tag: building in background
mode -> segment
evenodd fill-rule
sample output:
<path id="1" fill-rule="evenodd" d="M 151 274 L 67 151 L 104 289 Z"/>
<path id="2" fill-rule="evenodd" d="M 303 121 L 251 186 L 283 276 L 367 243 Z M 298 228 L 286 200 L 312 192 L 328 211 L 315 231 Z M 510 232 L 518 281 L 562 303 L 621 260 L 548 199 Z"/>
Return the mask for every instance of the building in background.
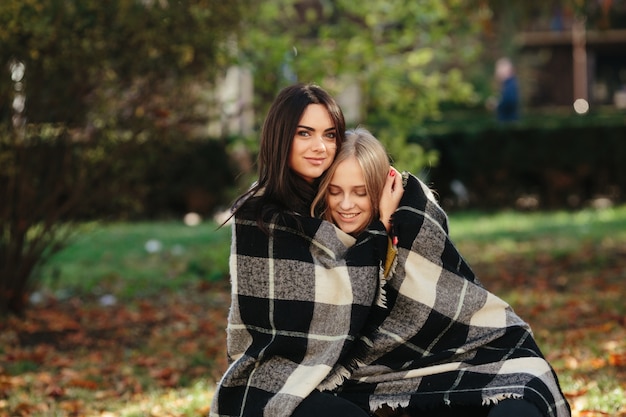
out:
<path id="1" fill-rule="evenodd" d="M 553 8 L 550 14 L 542 14 L 535 17 L 515 38 L 519 61 L 523 67 L 527 104 L 531 107 L 554 106 L 570 106 L 578 99 L 586 100 L 589 104 L 597 106 L 608 106 L 626 109 L 626 3 L 603 0 L 598 2 L 597 9 L 591 10 L 589 16 L 576 15 L 565 7 Z"/>

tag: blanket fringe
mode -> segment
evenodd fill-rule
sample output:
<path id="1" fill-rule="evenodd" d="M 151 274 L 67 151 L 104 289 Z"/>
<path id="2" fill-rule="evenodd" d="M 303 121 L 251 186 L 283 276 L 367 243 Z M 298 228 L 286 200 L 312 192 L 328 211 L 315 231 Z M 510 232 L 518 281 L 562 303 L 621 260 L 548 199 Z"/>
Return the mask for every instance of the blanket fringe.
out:
<path id="1" fill-rule="evenodd" d="M 389 409 L 393 411 L 406 408 L 409 406 L 410 401 L 407 397 L 406 399 L 382 399 L 370 402 L 369 406 L 372 413 L 379 415 L 377 412 L 380 412 L 384 409 Z M 508 399 L 522 399 L 524 395 L 512 393 L 505 393 L 501 394 L 497 394 L 483 399 L 482 406 L 494 405 L 501 401 Z M 445 404 L 450 405 L 450 400 L 444 402 Z"/>
<path id="2" fill-rule="evenodd" d="M 368 337 L 363 336 L 360 337 L 357 345 L 361 351 L 355 358 L 351 359 L 350 364 L 346 365 L 340 365 L 334 368 L 317 387 L 318 390 L 323 391 L 330 391 L 334 390 L 344 383 L 344 381 L 350 378 L 354 370 L 366 364 L 359 358 L 364 354 L 364 350 L 372 347 L 373 343 Z"/>
<path id="3" fill-rule="evenodd" d="M 398 263 L 397 248 L 392 242 L 393 241 L 388 237 L 388 243 L 386 257 L 385 261 L 381 263 L 379 271 L 379 288 L 376 301 L 376 305 L 385 309 L 387 308 L 387 300 L 385 286 L 387 282 L 387 278 L 395 273 L 396 267 Z"/>
<path id="4" fill-rule="evenodd" d="M 370 405 L 370 412 L 375 413 L 386 407 L 392 410 L 402 409 L 409 406 L 409 399 L 404 400 L 396 400 L 392 401 L 388 400 L 381 400 L 373 402 L 370 402 L 369 407 Z"/>
<path id="5" fill-rule="evenodd" d="M 335 389 L 343 383 L 346 379 L 350 377 L 351 373 L 345 366 L 341 366 L 336 368 L 318 385 L 317 389 L 321 391 L 331 391 Z"/>
<path id="6" fill-rule="evenodd" d="M 484 406 L 490 405 L 494 405 L 501 401 L 508 399 L 522 399 L 524 395 L 512 393 L 501 393 L 503 394 L 499 394 L 492 396 L 484 398 L 482 404 Z"/>
<path id="7" fill-rule="evenodd" d="M 387 307 L 387 299 L 386 294 L 385 285 L 387 281 L 384 275 L 384 270 L 381 268 L 378 282 L 379 284 L 377 295 L 375 302 L 375 305 L 384 309 L 388 308 Z"/>

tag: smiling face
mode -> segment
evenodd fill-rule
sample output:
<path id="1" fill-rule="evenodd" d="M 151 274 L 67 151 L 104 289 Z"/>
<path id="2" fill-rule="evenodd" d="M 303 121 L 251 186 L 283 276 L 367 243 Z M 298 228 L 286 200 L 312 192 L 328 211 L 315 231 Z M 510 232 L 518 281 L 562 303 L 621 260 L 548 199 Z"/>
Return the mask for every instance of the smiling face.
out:
<path id="1" fill-rule="evenodd" d="M 297 174 L 310 183 L 321 176 L 329 167 L 333 161 L 335 156 L 336 150 L 337 131 L 332 119 L 325 106 L 318 104 L 311 104 L 306 107 L 298 124 L 295 135 L 292 141 L 289 159 L 289 167 Z"/>
<path id="2" fill-rule="evenodd" d="M 355 157 L 351 157 L 338 163 L 329 184 L 326 196 L 327 207 L 333 220 L 341 230 L 347 233 L 354 233 L 360 231 L 366 227 L 372 219 L 374 214 L 370 196 L 368 194 L 364 175 L 361 167 Z"/>

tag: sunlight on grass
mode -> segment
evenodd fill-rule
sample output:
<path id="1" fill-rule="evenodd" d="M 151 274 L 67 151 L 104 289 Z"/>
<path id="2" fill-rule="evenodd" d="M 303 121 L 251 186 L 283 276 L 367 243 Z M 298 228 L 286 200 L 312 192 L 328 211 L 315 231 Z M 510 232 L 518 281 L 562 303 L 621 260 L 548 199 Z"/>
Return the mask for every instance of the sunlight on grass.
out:
<path id="1" fill-rule="evenodd" d="M 45 287 L 56 292 L 57 297 L 66 298 L 77 293 L 97 295 L 112 294 L 122 297 L 149 296 L 165 289 L 174 290 L 183 289 L 193 282 L 222 280 L 227 275 L 229 250 L 230 228 L 226 227 L 216 230 L 217 225 L 209 221 L 192 228 L 180 222 L 155 222 L 151 223 L 117 223 L 85 228 L 65 249 L 55 255 L 39 270 L 39 282 Z"/>
<path id="2" fill-rule="evenodd" d="M 600 376 L 598 380 L 591 383 L 583 379 L 577 378 L 570 372 L 565 371 L 560 374 L 559 379 L 564 392 L 575 393 L 582 394 L 573 396 L 569 400 L 573 416 L 592 415 L 598 415 L 619 416 L 623 415 L 623 407 L 626 403 L 626 388 L 619 386 L 614 379 Z"/>
<path id="3" fill-rule="evenodd" d="M 612 208 L 600 209 L 590 208 L 575 212 L 564 211 L 523 213 L 507 211 L 490 214 L 475 212 L 462 212 L 450 214 L 449 222 L 450 234 L 453 240 L 470 263 L 479 261 L 490 262 L 511 254 L 526 256 L 534 256 L 540 253 L 556 256 L 571 252 L 585 243 L 612 247 L 626 240 L 626 205 Z"/>
<path id="4" fill-rule="evenodd" d="M 101 417 L 143 417 L 148 415 L 155 417 L 166 416 L 170 417 L 174 416 L 179 417 L 194 417 L 207 415 L 209 410 L 214 390 L 214 384 L 209 384 L 205 381 L 199 381 L 188 388 L 164 390 L 150 393 L 132 404 L 121 407 L 115 410 L 108 411 L 97 415 Z"/>
<path id="5" fill-rule="evenodd" d="M 450 233 L 454 240 L 473 239 L 480 240 L 510 238 L 518 240 L 530 236 L 535 237 L 560 235 L 570 237 L 583 238 L 587 237 L 599 239 L 610 233 L 616 233 L 622 237 L 626 236 L 626 206 L 614 207 L 616 208 L 594 209 L 590 208 L 575 212 L 562 211 L 550 212 L 538 212 L 524 213 L 507 211 L 490 214 L 471 212 L 454 213 L 450 215 Z"/>

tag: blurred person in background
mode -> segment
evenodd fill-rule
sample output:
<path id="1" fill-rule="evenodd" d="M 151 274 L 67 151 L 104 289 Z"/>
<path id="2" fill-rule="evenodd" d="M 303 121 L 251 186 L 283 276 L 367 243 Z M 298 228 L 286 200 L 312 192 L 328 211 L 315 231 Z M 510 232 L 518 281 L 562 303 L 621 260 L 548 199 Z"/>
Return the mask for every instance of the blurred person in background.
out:
<path id="1" fill-rule="evenodd" d="M 515 72 L 514 66 L 509 58 L 501 58 L 496 61 L 495 68 L 495 77 L 499 85 L 500 93 L 495 109 L 496 111 L 497 120 L 501 122 L 509 122 L 519 120 L 519 113 L 520 101 L 518 81 Z"/>

